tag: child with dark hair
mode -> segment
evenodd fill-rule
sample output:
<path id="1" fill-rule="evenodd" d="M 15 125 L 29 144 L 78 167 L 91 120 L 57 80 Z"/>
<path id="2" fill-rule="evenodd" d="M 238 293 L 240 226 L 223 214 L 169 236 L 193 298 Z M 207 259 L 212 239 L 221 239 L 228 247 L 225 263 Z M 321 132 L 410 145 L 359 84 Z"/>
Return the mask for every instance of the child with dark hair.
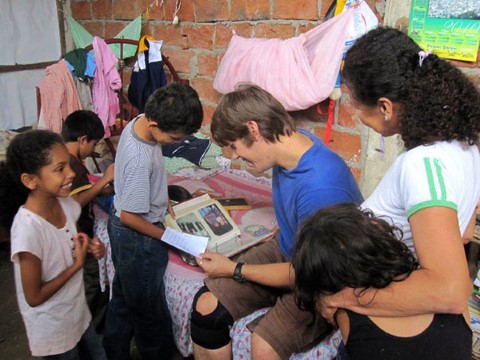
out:
<path id="1" fill-rule="evenodd" d="M 70 165 L 75 174 L 72 184 L 71 195 L 83 208 L 77 224 L 79 231 L 86 233 L 99 246 L 103 246 L 99 239 L 95 238 L 93 233 L 94 219 L 92 207 L 95 199 L 99 196 L 105 196 L 113 194 L 113 186 L 109 185 L 113 181 L 114 171 L 114 164 L 110 165 L 99 180 L 92 185 L 89 179 L 89 172 L 84 164 L 84 160 L 93 153 L 96 145 L 104 136 L 104 129 L 103 124 L 97 114 L 88 110 L 78 110 L 68 115 L 62 126 L 62 136 L 70 156 Z M 101 292 L 98 261 L 91 254 L 87 254 L 83 272 L 87 302 L 93 318 L 93 323 L 97 331 L 102 332 L 108 300 L 108 292 Z"/>
<path id="2" fill-rule="evenodd" d="M 79 138 L 84 138 L 86 143 L 90 143 L 92 146 L 104 137 L 104 129 L 103 124 L 98 116 L 95 112 L 88 110 L 78 110 L 69 114 L 62 126 L 62 136 L 65 142 L 74 142 L 79 141 Z M 97 123 L 99 119 L 101 123 Z M 86 154 L 88 157 L 90 154 Z"/>
<path id="3" fill-rule="evenodd" d="M 56 359 L 106 359 L 105 353 L 91 323 L 91 316 L 85 299 L 82 269 L 87 251 L 92 252 L 97 258 L 103 256 L 103 248 L 90 240 L 86 233 L 77 233 L 76 222 L 80 214 L 80 205 L 69 197 L 73 179 L 75 175 L 69 164 L 69 154 L 59 135 L 45 130 L 33 130 L 17 135 L 8 146 L 6 162 L 0 164 L 0 205 L 3 225 L 11 231 L 11 258 L 14 263 L 15 279 L 18 303 L 26 328 L 31 351 L 34 356 Z"/>
<path id="4" fill-rule="evenodd" d="M 351 288 L 360 300 L 363 293 L 368 290 L 374 294 L 378 289 L 384 289 L 392 283 L 401 283 L 417 269 L 418 264 L 413 254 L 403 242 L 398 241 L 397 237 L 401 237 L 401 230 L 392 226 L 384 220 L 375 217 L 371 211 L 361 210 L 356 204 L 341 204 L 319 210 L 302 224 L 298 233 L 292 263 L 295 274 L 295 298 L 301 308 L 316 313 L 316 302 L 324 296 L 336 293 L 344 288 Z M 367 316 L 341 309 L 336 314 L 336 320 L 341 331 L 349 360 L 406 360 L 471 359 L 471 345 L 472 333 L 468 324 L 468 311 L 465 315 L 445 314 L 428 314 L 399 317 Z"/>
<path id="5" fill-rule="evenodd" d="M 402 240 L 418 258 L 421 267 L 402 282 L 393 282 L 384 289 L 362 291 L 360 298 L 357 292 L 348 287 L 333 295 L 322 297 L 319 308 L 324 317 L 331 320 L 337 308 L 344 308 L 370 316 L 407 316 L 436 313 L 460 314 L 465 311 L 472 287 L 463 244 L 473 236 L 469 233 L 480 194 L 480 155 L 478 145 L 480 126 L 480 94 L 464 74 L 447 61 L 422 50 L 411 38 L 396 29 L 378 28 L 361 37 L 347 53 L 342 74 L 344 92 L 349 93 L 361 122 L 384 136 L 400 134 L 407 150 L 399 155 L 370 197 L 362 204 L 362 208 L 371 209 L 376 216 L 385 216 L 401 228 L 404 235 Z"/>
<path id="6" fill-rule="evenodd" d="M 149 98 L 145 107 L 145 113 L 141 114 L 124 128 L 117 148 L 115 171 L 115 187 L 114 208 L 109 218 L 108 231 L 112 247 L 112 254 L 115 271 L 111 300 L 108 308 L 104 334 L 104 344 L 108 357 L 112 359 L 129 359 L 130 341 L 134 337 L 139 352 L 144 359 L 168 359 L 172 357 L 173 341 L 171 322 L 166 302 L 163 278 L 168 261 L 167 246 L 160 240 L 164 232 L 163 222 L 166 211 L 171 208 L 168 201 L 167 180 L 161 145 L 180 141 L 200 128 L 203 117 L 202 106 L 196 91 L 189 86 L 178 83 L 173 83 L 155 91 Z"/>

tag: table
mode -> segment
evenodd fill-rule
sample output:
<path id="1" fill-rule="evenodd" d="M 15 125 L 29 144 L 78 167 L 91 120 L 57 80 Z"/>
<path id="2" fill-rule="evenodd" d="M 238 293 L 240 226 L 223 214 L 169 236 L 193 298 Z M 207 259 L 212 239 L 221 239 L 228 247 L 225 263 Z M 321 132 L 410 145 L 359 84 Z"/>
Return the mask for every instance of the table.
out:
<path id="1" fill-rule="evenodd" d="M 187 178 L 175 176 L 169 178 L 169 184 L 181 185 L 193 193 L 197 190 L 214 192 L 223 197 L 243 197 L 249 200 L 252 205 L 252 210 L 235 211 L 229 212 L 243 233 L 246 228 L 253 226 L 271 229 L 275 223 L 271 195 L 271 184 L 269 179 L 254 178 L 246 172 L 238 171 L 223 171 L 210 176 L 206 176 L 184 173 Z M 183 262 L 176 251 L 169 251 L 169 262 L 164 279 L 166 290 L 167 304 L 172 317 L 174 339 L 181 354 L 186 357 L 192 354 L 192 342 L 190 336 L 190 315 L 194 296 L 203 283 L 205 275 L 199 267 L 190 266 Z M 246 359 L 251 358 L 250 354 L 251 334 L 245 325 L 267 312 L 268 307 L 257 311 L 250 315 L 235 322 L 231 330 L 233 359 Z M 316 359 L 329 360 L 335 358 L 341 335 L 338 330 L 317 346 L 306 353 L 292 355 L 291 359 Z"/>
<path id="2" fill-rule="evenodd" d="M 242 197 L 248 199 L 252 205 L 252 210 L 231 211 L 230 215 L 243 233 L 253 226 L 271 230 L 275 224 L 274 212 L 272 207 L 271 188 L 271 180 L 264 178 L 256 178 L 245 171 L 233 170 L 215 170 L 207 171 L 196 168 L 186 168 L 169 177 L 169 185 L 176 184 L 184 187 L 192 193 L 198 190 L 214 193 L 222 197 Z M 169 250 L 169 261 L 164 278 L 167 303 L 172 319 L 174 339 L 179 352 L 185 357 L 190 356 L 193 352 L 190 334 L 190 315 L 194 296 L 203 283 L 205 276 L 201 268 L 185 264 L 176 250 Z M 252 320 L 264 314 L 269 308 L 265 308 L 235 322 L 231 330 L 233 359 L 246 359 L 250 358 L 251 333 L 246 327 Z M 107 248 L 107 256 L 99 262 L 100 272 L 103 288 L 113 280 L 114 269 L 111 260 L 111 253 L 106 226 L 106 217 L 100 213 L 95 222 L 95 233 L 105 244 Z M 338 330 L 328 337 L 318 345 L 306 353 L 292 355 L 291 359 L 306 360 L 314 359 L 331 360 L 336 356 L 337 349 L 341 339 L 341 335 Z"/>

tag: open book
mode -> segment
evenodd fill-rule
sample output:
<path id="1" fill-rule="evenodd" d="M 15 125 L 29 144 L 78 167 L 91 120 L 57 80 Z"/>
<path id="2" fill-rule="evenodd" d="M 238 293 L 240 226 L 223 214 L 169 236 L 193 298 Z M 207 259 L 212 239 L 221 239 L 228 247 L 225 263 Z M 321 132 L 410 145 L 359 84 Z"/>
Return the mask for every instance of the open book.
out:
<path id="1" fill-rule="evenodd" d="M 267 238 L 271 233 L 265 233 L 251 235 L 242 233 L 240 229 L 220 203 L 206 194 L 173 206 L 176 217 L 174 220 L 168 213 L 165 218 L 165 225 L 189 234 L 206 237 L 209 239 L 207 245 L 208 250 L 220 253 L 226 256 L 231 256 Z"/>

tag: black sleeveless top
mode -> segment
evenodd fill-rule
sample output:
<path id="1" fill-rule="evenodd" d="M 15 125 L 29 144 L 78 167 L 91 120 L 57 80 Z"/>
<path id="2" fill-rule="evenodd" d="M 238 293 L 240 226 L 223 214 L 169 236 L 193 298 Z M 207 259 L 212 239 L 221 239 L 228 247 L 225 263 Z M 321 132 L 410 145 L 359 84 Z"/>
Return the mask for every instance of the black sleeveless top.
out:
<path id="1" fill-rule="evenodd" d="M 347 310 L 350 323 L 350 331 L 346 347 L 349 360 L 470 360 L 472 349 L 472 333 L 463 315 L 439 314 L 434 315 L 432 323 L 420 334 L 410 337 L 400 337 L 388 334 L 378 327 L 366 316 L 357 314 Z"/>

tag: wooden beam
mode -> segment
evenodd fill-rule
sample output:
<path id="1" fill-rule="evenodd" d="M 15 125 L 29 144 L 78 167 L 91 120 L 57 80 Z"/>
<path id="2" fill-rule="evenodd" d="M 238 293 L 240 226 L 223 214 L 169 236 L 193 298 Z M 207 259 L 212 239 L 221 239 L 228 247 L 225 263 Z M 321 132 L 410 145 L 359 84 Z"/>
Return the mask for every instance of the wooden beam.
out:
<path id="1" fill-rule="evenodd" d="M 58 62 L 58 60 L 56 61 L 52 61 L 39 63 L 27 64 L 5 65 L 0 65 L 0 73 L 12 72 L 19 71 L 30 70 L 43 69 L 49 66 Z"/>

